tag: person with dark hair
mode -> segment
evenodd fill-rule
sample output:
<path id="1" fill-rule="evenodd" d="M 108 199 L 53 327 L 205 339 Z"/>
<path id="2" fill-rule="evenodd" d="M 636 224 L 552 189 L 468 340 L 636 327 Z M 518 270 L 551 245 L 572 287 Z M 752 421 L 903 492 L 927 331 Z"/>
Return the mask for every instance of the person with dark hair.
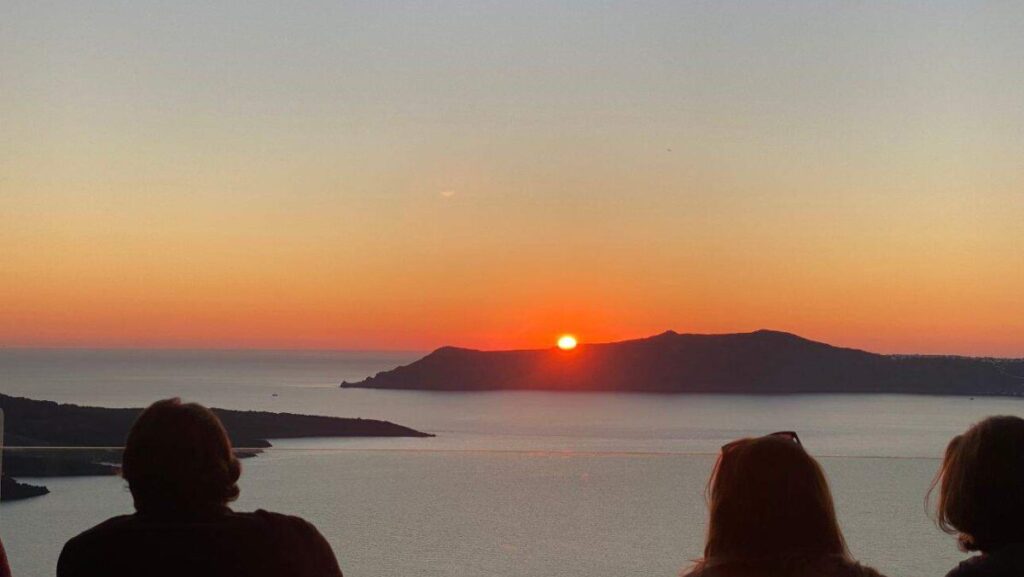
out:
<path id="1" fill-rule="evenodd" d="M 684 576 L 689 577 L 880 577 L 879 573 L 854 561 L 849 553 L 835 514 L 832 497 L 823 471 L 819 465 L 803 448 L 795 432 L 781 432 L 761 437 L 737 440 L 723 446 L 708 483 L 709 520 L 704 555 Z"/>
<path id="2" fill-rule="evenodd" d="M 176 398 L 156 402 L 140 414 L 129 432 L 122 460 L 122 474 L 134 499 L 135 513 L 112 518 L 71 539 L 64 547 L 57 564 L 57 577 L 101 576 L 114 577 L 143 576 L 293 576 L 342 577 L 332 548 L 314 526 L 300 518 L 260 510 L 250 513 L 234 512 L 226 505 L 240 495 L 237 483 L 241 470 L 223 425 L 213 412 L 198 404 L 184 404 Z"/>
<path id="3" fill-rule="evenodd" d="M 944 531 L 957 536 L 960 548 L 965 551 L 976 551 L 981 553 L 962 562 L 948 573 L 947 577 L 1018 577 L 1024 574 L 1024 419 L 1013 416 L 994 416 L 983 420 L 951 440 L 947 447 L 942 465 L 929 493 L 938 487 L 937 522 Z"/>

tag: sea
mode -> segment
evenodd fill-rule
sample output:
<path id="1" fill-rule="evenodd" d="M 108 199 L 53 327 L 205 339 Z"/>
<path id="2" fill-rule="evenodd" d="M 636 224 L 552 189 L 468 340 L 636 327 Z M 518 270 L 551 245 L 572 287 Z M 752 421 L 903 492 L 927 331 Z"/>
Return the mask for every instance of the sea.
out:
<path id="1" fill-rule="evenodd" d="M 821 462 L 830 480 L 843 532 L 855 557 L 893 577 L 940 577 L 966 557 L 930 517 L 925 498 L 949 438 L 992 413 L 1024 415 L 1024 399 L 891 395 L 744 396 L 518 392 L 464 393 L 339 389 L 341 380 L 354 381 L 418 358 L 418 352 L 285 351 L 53 350 L 0 349 L 0 392 L 38 399 L 110 407 L 139 407 L 172 395 L 216 407 L 383 419 L 435 434 L 436 438 L 276 440 L 271 450 L 244 462 L 236 510 L 265 509 L 299 515 L 313 522 L 331 543 L 346 577 L 567 577 L 676 576 L 700 556 L 707 522 L 705 487 L 718 449 L 729 440 L 781 430 L 797 430 L 807 450 Z M 109 516 L 132 512 L 127 485 L 117 477 L 22 479 L 51 488 L 48 496 L 0 505 L 0 533 L 16 576 L 53 576 L 63 542 Z"/>

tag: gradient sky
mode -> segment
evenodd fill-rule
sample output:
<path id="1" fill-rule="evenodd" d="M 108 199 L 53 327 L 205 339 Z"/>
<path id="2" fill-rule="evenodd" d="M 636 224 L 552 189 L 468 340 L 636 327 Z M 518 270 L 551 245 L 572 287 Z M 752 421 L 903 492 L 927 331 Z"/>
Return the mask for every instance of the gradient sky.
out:
<path id="1" fill-rule="evenodd" d="M 53 2 L 5 0 L 0 6 L 0 346 L 273 347 L 428 349 L 445 344 L 490 348 L 550 346 L 563 330 L 590 342 L 635 337 L 663 331 L 718 332 L 773 328 L 870 350 L 1024 356 L 1024 9 L 1020 2 L 263 2 Z"/>

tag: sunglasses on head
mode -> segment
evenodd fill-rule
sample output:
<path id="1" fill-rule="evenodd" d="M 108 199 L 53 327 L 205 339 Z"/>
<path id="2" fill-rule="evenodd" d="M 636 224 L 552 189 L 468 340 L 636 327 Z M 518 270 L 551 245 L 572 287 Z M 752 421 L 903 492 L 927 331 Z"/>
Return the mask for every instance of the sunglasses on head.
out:
<path id="1" fill-rule="evenodd" d="M 803 447 L 799 437 L 795 431 L 779 431 L 763 436 L 766 437 L 777 437 L 794 443 L 798 446 Z M 739 443 L 743 441 L 743 439 L 730 442 L 722 446 L 722 451 L 723 453 L 732 448 Z"/>

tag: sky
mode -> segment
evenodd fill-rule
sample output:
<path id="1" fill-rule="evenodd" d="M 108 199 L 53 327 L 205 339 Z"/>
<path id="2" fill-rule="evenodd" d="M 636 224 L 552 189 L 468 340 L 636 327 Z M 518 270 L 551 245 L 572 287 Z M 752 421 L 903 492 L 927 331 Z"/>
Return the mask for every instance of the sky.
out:
<path id="1" fill-rule="evenodd" d="M 5 0 L 0 6 L 0 347 L 344 348 L 425 350 L 448 344 L 490 349 L 546 347 L 567 331 L 585 342 L 613 341 L 663 332 L 732 332 L 773 328 L 840 345 L 890 352 L 1024 356 L 1024 19 L 1019 2 L 444 2 L 154 2 L 52 2 Z"/>

